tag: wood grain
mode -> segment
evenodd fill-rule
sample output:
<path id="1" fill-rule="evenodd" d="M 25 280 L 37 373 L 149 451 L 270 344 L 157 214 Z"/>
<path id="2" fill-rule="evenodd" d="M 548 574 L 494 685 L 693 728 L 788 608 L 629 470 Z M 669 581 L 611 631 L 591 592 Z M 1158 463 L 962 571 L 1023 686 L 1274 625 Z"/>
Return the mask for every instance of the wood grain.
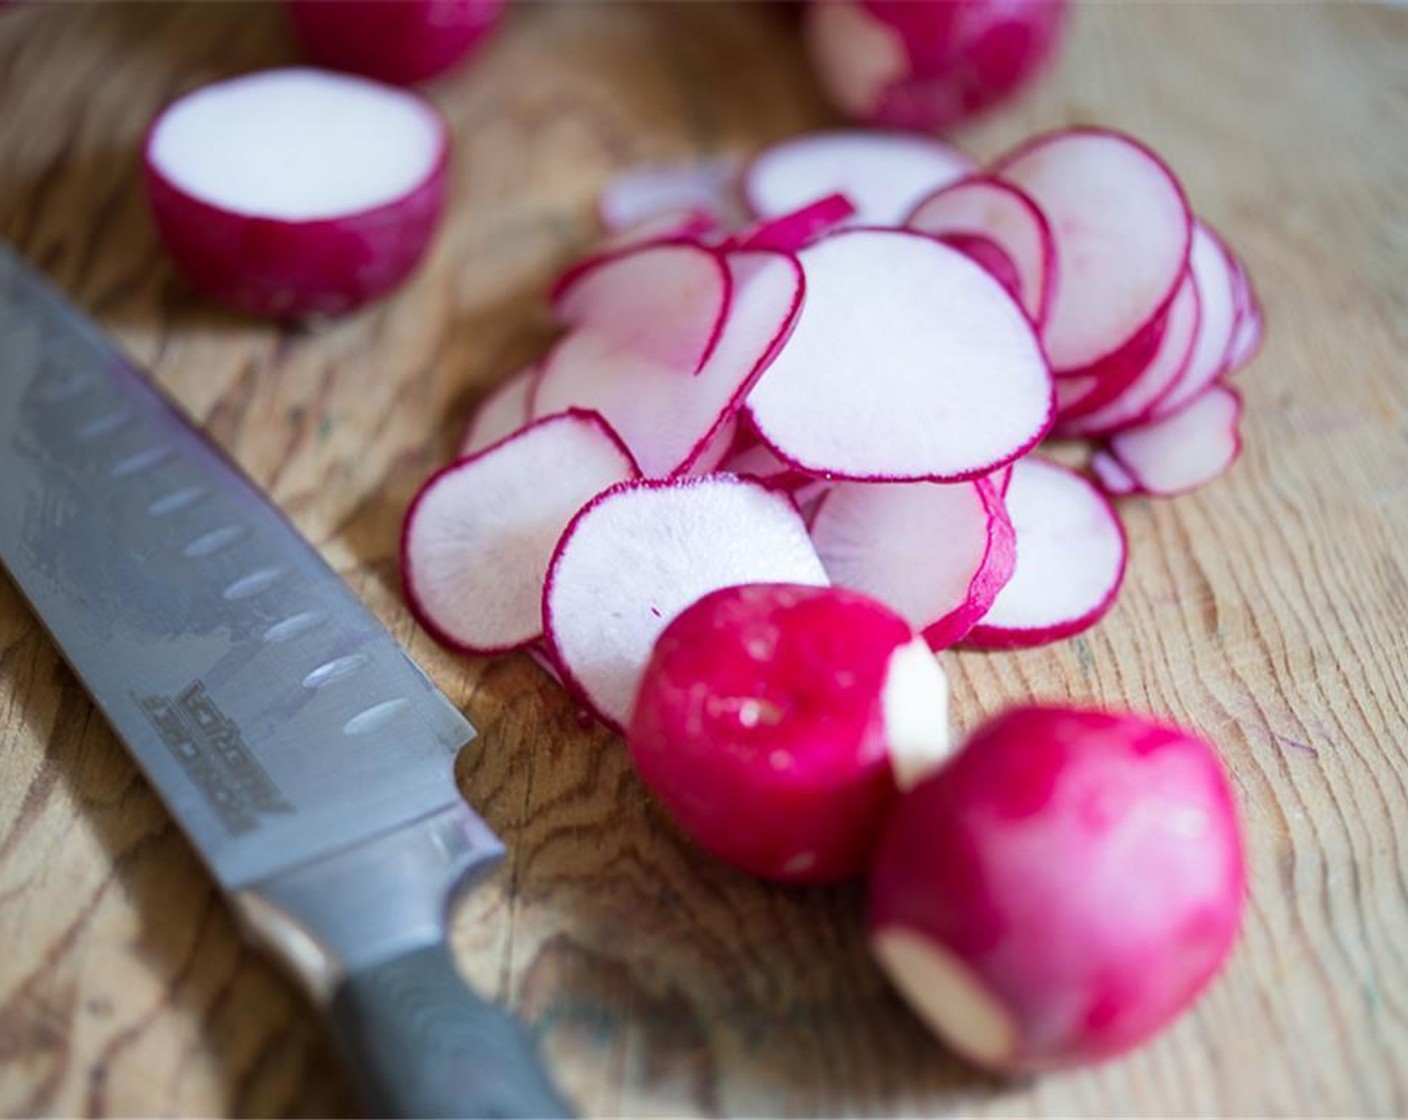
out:
<path id="1" fill-rule="evenodd" d="M 1081 10 L 1064 64 L 1038 94 L 961 138 L 981 156 L 1055 123 L 1097 122 L 1133 130 L 1169 157 L 1200 212 L 1233 240 L 1259 282 L 1271 324 L 1267 349 L 1240 381 L 1247 398 L 1246 454 L 1230 475 L 1193 497 L 1123 505 L 1133 552 L 1127 588 L 1112 616 L 1085 637 L 1028 653 L 948 657 L 961 724 L 1031 695 L 1135 706 L 1179 720 L 1220 742 L 1233 771 L 1251 839 L 1252 907 L 1231 968 L 1187 1018 L 1155 1045 L 1100 1069 L 1006 1084 L 974 1074 L 929 1040 L 868 965 L 859 931 L 859 891 L 765 888 L 692 852 L 649 801 L 610 734 L 579 728 L 571 706 L 526 659 L 474 662 L 440 652 L 410 621 L 396 592 L 395 540 L 408 494 L 448 452 L 474 402 L 551 339 L 541 299 L 552 270 L 594 238 L 593 198 L 613 171 L 641 161 L 754 150 L 775 137 L 827 122 L 785 12 L 769 4 L 521 5 L 476 68 L 431 86 L 458 136 L 457 180 L 451 217 L 422 273 L 394 299 L 315 332 L 283 329 L 214 309 L 191 293 L 160 254 L 143 208 L 134 155 L 146 119 L 168 97 L 217 77 L 294 58 L 277 8 L 250 5 L 15 5 L 0 12 L 0 232 L 73 294 L 270 492 L 486 734 L 460 766 L 464 791 L 511 844 L 512 861 L 456 915 L 457 959 L 478 986 L 531 1020 L 562 1080 L 588 1114 L 1380 1114 L 1408 1113 L 1408 280 L 1408 12 L 1343 5 L 1091 5 Z M 337 1115 L 353 1107 L 315 1019 L 269 964 L 244 947 L 204 872 L 7 582 L 0 581 L 0 1112 L 12 1115 Z"/>

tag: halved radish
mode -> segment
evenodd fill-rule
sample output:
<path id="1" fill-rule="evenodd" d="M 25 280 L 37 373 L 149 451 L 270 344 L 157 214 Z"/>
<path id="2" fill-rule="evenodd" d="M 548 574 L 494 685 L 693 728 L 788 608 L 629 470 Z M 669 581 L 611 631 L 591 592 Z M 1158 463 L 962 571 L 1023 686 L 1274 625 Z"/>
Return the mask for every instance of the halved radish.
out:
<path id="1" fill-rule="evenodd" d="M 912 785 L 948 757 L 947 682 L 936 659 L 899 616 L 872 598 L 838 588 L 759 583 L 714 591 L 682 611 L 661 634 L 644 673 L 626 741 L 641 776 L 686 833 L 707 851 L 754 874 L 790 882 L 822 882 L 849 877 L 864 871 L 901 785 Z"/>
<path id="2" fill-rule="evenodd" d="M 790 331 L 802 297 L 803 278 L 795 258 L 778 252 L 731 252 L 722 260 L 730 278 L 732 297 L 712 355 L 695 375 L 686 355 L 674 364 L 642 355 L 589 328 L 574 331 L 549 355 L 532 403 L 534 416 L 544 416 L 571 406 L 598 410 L 624 439 L 647 477 L 663 477 L 690 472 L 714 444 L 715 437 L 735 414 L 765 366 Z"/>
<path id="3" fill-rule="evenodd" d="M 422 81 L 448 70 L 479 48 L 502 14 L 506 0 L 289 0 L 288 9 L 296 34 L 309 57 L 322 66 L 354 72 L 386 83 L 407 84 Z"/>
<path id="4" fill-rule="evenodd" d="M 855 214 L 855 209 L 849 199 L 840 194 L 831 194 L 790 213 L 763 220 L 751 229 L 740 232 L 731 242 L 734 247 L 745 249 L 771 249 L 795 254 L 826 232 Z"/>
<path id="5" fill-rule="evenodd" d="M 1010 580 L 998 594 L 986 616 L 967 636 L 968 643 L 987 648 L 1009 648 L 1036 645 L 1070 636 L 1092 626 L 1113 604 L 1125 571 L 1126 547 L 1122 526 L 1106 499 L 1089 481 L 1074 472 L 1048 461 L 1030 456 L 1014 464 L 1005 502 L 1016 536 L 1017 560 Z"/>
<path id="6" fill-rule="evenodd" d="M 1014 185 L 987 176 L 974 176 L 940 189 L 919 204 L 904 223 L 910 228 L 949 239 L 955 236 L 978 237 L 993 241 L 1016 270 L 1016 297 L 1033 321 L 1040 325 L 1047 316 L 1052 290 L 1051 280 L 1055 267 L 1055 248 L 1050 226 L 1033 201 Z M 969 254 L 988 267 L 981 254 Z"/>
<path id="7" fill-rule="evenodd" d="M 543 591 L 543 620 L 551 654 L 575 694 L 613 728 L 621 730 L 630 718 L 640 677 L 659 634 L 679 612 L 711 590 L 748 583 L 775 581 L 825 586 L 827 579 L 795 506 L 788 498 L 754 482 L 723 474 L 676 482 L 629 482 L 600 494 L 574 518 L 558 544 Z"/>
<path id="8" fill-rule="evenodd" d="M 788 213 L 829 194 L 843 194 L 855 208 L 855 225 L 899 225 L 919 201 L 934 191 L 971 173 L 976 168 L 970 157 L 935 139 L 912 133 L 864 131 L 837 131 L 806 134 L 779 143 L 758 154 L 743 172 L 743 191 L 753 213 L 762 219 Z"/>
<path id="9" fill-rule="evenodd" d="M 992 482 L 982 479 L 965 483 L 836 484 L 822 500 L 810 524 L 818 554 L 833 583 L 872 595 L 900 614 L 937 650 L 961 640 L 988 610 L 1012 574 L 1016 560 L 1015 536 L 1000 494 Z"/>
<path id="10" fill-rule="evenodd" d="M 1152 407 L 1151 416 L 1155 418 L 1172 414 L 1201 394 L 1223 372 L 1237 325 L 1237 291 L 1232 258 L 1217 236 L 1201 222 L 1195 222 L 1189 270 L 1198 289 L 1200 312 L 1198 328 L 1192 354 L 1177 380 Z"/>
<path id="11" fill-rule="evenodd" d="M 858 480 L 954 480 L 981 475 L 1023 454 L 1047 432 L 1052 414 L 1052 381 L 1033 328 L 1023 312 L 992 277 L 962 254 L 914 231 L 859 229 L 830 234 L 800 254 L 808 292 L 794 332 L 749 398 L 749 412 L 759 433 L 781 458 L 811 473 Z"/>
<path id="12" fill-rule="evenodd" d="M 546 570 L 565 525 L 590 498 L 616 483 L 639 476 L 634 462 L 610 428 L 596 414 L 574 411 L 537 422 L 508 439 L 446 467 L 424 484 L 407 514 L 402 537 L 402 573 L 408 600 L 420 621 L 443 643 L 470 653 L 496 653 L 527 646 L 542 634 L 541 598 Z"/>
<path id="13" fill-rule="evenodd" d="M 163 243 L 192 284 L 207 294 L 248 312 L 284 317 L 342 314 L 396 287 L 420 261 L 443 211 L 448 175 L 450 133 L 433 105 L 415 94 L 351 76 L 309 69 L 267 71 L 210 85 L 172 102 L 152 123 L 144 143 L 144 174 L 150 203 Z"/>
<path id="14" fill-rule="evenodd" d="M 1139 489 L 1138 483 L 1120 461 L 1103 448 L 1095 451 L 1091 458 L 1089 466 L 1098 483 L 1105 492 L 1113 496 L 1124 496 L 1136 493 Z"/>
<path id="15" fill-rule="evenodd" d="M 507 378 L 487 395 L 479 405 L 466 428 L 457 453 L 462 457 L 483 449 L 519 431 L 529 423 L 531 399 L 536 380 L 540 373 L 540 366 L 535 363 Z"/>
<path id="16" fill-rule="evenodd" d="M 1192 218 L 1181 185 L 1165 164 L 1145 146 L 1123 134 L 1097 129 L 1072 129 L 1044 135 L 1019 148 L 999 162 L 992 173 L 1024 190 L 1048 219 L 1055 241 L 1057 273 L 1055 295 L 1042 337 L 1053 367 L 1058 373 L 1077 370 L 1116 352 L 1159 317 L 1173 296 L 1188 263 Z"/>
<path id="17" fill-rule="evenodd" d="M 679 164 L 638 167 L 618 174 L 604 187 L 598 203 L 602 223 L 609 232 L 620 232 L 670 212 L 689 211 L 711 213 L 728 226 L 743 221 L 743 207 L 736 191 L 741 162 L 732 156 Z"/>
<path id="18" fill-rule="evenodd" d="M 1225 387 L 1215 384 L 1179 411 L 1143 426 L 1125 429 L 1110 438 L 1110 450 L 1141 492 L 1162 496 L 1171 496 L 1197 489 L 1225 471 L 1236 459 L 1240 451 L 1239 424 L 1242 406 L 1239 394 Z"/>

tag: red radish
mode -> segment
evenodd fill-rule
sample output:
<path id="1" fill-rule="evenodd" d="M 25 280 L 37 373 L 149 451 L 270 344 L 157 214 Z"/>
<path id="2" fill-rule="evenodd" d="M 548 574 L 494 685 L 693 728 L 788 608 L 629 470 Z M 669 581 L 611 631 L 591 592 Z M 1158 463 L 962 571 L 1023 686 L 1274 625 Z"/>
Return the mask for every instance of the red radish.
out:
<path id="1" fill-rule="evenodd" d="M 1200 313 L 1197 335 L 1190 358 L 1175 383 L 1154 405 L 1151 411 L 1153 417 L 1170 415 L 1202 393 L 1225 370 L 1227 357 L 1237 325 L 1237 292 L 1233 260 L 1217 236 L 1201 222 L 1195 222 L 1189 269 L 1198 290 Z"/>
<path id="2" fill-rule="evenodd" d="M 1242 405 L 1238 393 L 1216 384 L 1177 412 L 1143 426 L 1126 429 L 1111 437 L 1109 449 L 1140 491 L 1160 496 L 1172 496 L 1194 490 L 1222 474 L 1236 459 L 1240 451 L 1239 423 Z"/>
<path id="3" fill-rule="evenodd" d="M 948 757 L 947 682 L 935 658 L 898 615 L 865 596 L 836 588 L 765 584 L 717 590 L 685 609 L 661 634 L 643 676 L 627 740 L 639 773 L 687 834 L 706 850 L 755 875 L 792 882 L 830 881 L 857 875 L 866 867 L 900 783 L 911 784 Z"/>
<path id="4" fill-rule="evenodd" d="M 766 445 L 758 444 L 730 456 L 721 463 L 721 468 L 729 473 L 756 478 L 773 488 L 793 494 L 816 481 L 814 477 L 798 470 L 778 458 Z"/>
<path id="5" fill-rule="evenodd" d="M 686 468 L 679 472 L 680 476 L 696 477 L 710 474 L 722 469 L 722 465 L 729 455 L 737 439 L 739 424 L 737 413 L 727 417 L 722 424 L 717 426 L 712 434 L 708 436 L 702 446 L 696 448 L 693 461 Z"/>
<path id="6" fill-rule="evenodd" d="M 869 937 L 876 958 L 929 1026 L 956 1050 L 981 1065 L 1004 1071 L 1045 1069 L 1108 1059 L 1148 1039 L 1187 1008 L 1220 969 L 1236 940 L 1248 887 L 1243 845 L 1232 789 L 1213 749 L 1198 737 L 1139 717 L 1052 708 L 1025 708 L 1008 712 L 980 729 L 953 759 L 902 799 L 892 814 L 873 866 L 869 892 Z"/>
<path id="7" fill-rule="evenodd" d="M 548 357 L 532 403 L 534 416 L 546 415 L 570 406 L 598 410 L 623 437 L 648 478 L 688 473 L 706 455 L 743 400 L 792 327 L 802 298 L 803 278 L 795 258 L 780 253 L 753 251 L 728 253 L 722 260 L 731 293 L 711 355 L 694 376 L 693 357 L 703 333 L 699 328 L 717 315 L 707 304 L 694 309 L 693 323 L 667 319 L 663 312 L 641 327 L 662 337 L 654 357 L 640 349 L 636 339 L 625 346 L 595 330 L 596 319 L 567 337 Z M 673 362 L 666 350 L 665 323 L 690 337 Z M 651 300 L 642 292 L 640 314 L 648 314 Z M 662 286 L 650 295 L 667 297 L 671 293 Z"/>
<path id="8" fill-rule="evenodd" d="M 618 174 L 605 186 L 599 201 L 599 212 L 603 226 L 610 232 L 620 232 L 666 213 L 688 211 L 713 214 L 726 224 L 739 224 L 743 219 L 743 207 L 735 189 L 741 165 L 735 157 L 723 157 L 686 164 L 640 167 Z"/>
<path id="9" fill-rule="evenodd" d="M 1036 324 L 1044 322 L 1053 290 L 1051 280 L 1055 267 L 1054 241 L 1048 222 L 1030 198 L 1016 187 L 991 177 L 975 176 L 943 188 L 920 203 L 905 221 L 909 228 L 947 238 L 957 236 L 982 238 L 994 243 L 1016 270 L 1016 285 L 1007 285 Z M 981 254 L 969 253 L 986 266 Z M 964 244 L 948 241 L 962 250 Z"/>
<path id="10" fill-rule="evenodd" d="M 854 216 L 855 208 L 844 195 L 831 194 L 790 213 L 767 219 L 736 236 L 732 245 L 744 249 L 771 249 L 795 254 L 826 232 L 845 220 Z"/>
<path id="11" fill-rule="evenodd" d="M 1064 0 L 822 0 L 808 7 L 804 29 L 816 76 L 835 104 L 850 117 L 864 123 L 928 131 L 947 129 L 1012 96 L 1036 77 L 1058 50 L 1068 5 Z"/>
<path id="12" fill-rule="evenodd" d="M 838 131 L 806 134 L 775 144 L 754 158 L 743 173 L 743 190 L 749 206 L 757 217 L 766 218 L 790 213 L 830 193 L 844 195 L 855 208 L 855 225 L 899 225 L 919 201 L 936 190 L 971 173 L 976 168 L 970 157 L 939 141 L 915 134 L 865 131 Z"/>
<path id="13" fill-rule="evenodd" d="M 594 495 L 616 483 L 639 476 L 633 460 L 610 428 L 596 414 L 575 411 L 542 420 L 500 443 L 454 463 L 432 477 L 420 490 L 407 514 L 402 536 L 402 573 L 408 600 L 419 619 L 441 642 L 468 653 L 494 653 L 521 648 L 542 636 L 541 596 L 548 563 L 567 522 Z"/>
<path id="14" fill-rule="evenodd" d="M 1180 184 L 1164 163 L 1146 147 L 1122 134 L 1096 129 L 1071 129 L 1041 136 L 1000 160 L 993 174 L 1023 189 L 1043 212 L 1055 237 L 1056 291 L 1042 338 L 1057 374 L 1081 369 L 1115 353 L 1158 319 L 1172 298 L 1188 262 L 1193 220 Z"/>
<path id="15" fill-rule="evenodd" d="M 399 85 L 412 84 L 435 76 L 454 66 L 480 47 L 502 15 L 505 0 L 289 0 L 288 9 L 297 38 L 310 58 L 320 65 Z"/>
<path id="16" fill-rule="evenodd" d="M 1017 561 L 1012 575 L 983 619 L 967 636 L 968 643 L 987 648 L 1010 648 L 1036 645 L 1073 635 L 1093 625 L 1112 606 L 1125 571 L 1126 548 L 1122 525 L 1104 497 L 1085 478 L 1052 462 L 1029 456 L 1014 465 L 1005 501 L 1016 536 Z"/>
<path id="17" fill-rule="evenodd" d="M 473 414 L 460 443 L 458 454 L 462 457 L 483 449 L 521 430 L 530 422 L 530 402 L 540 369 L 536 363 L 510 376 L 487 395 Z"/>
<path id="18" fill-rule="evenodd" d="M 446 193 L 450 140 L 444 121 L 428 102 L 414 94 L 350 76 L 306 69 L 265 71 L 205 87 L 172 103 L 152 123 L 143 146 L 146 187 L 158 229 L 175 262 L 199 290 L 251 313 L 287 317 L 342 314 L 396 287 L 419 262 L 441 215 Z"/>
<path id="19" fill-rule="evenodd" d="M 1138 483 L 1118 459 L 1104 449 L 1097 449 L 1090 460 L 1090 469 L 1103 490 L 1113 496 L 1123 496 L 1135 493 L 1139 490 Z"/>
<path id="20" fill-rule="evenodd" d="M 1029 320 L 1001 287 L 978 265 L 932 238 L 911 231 L 863 229 L 831 233 L 799 254 L 808 292 L 792 336 L 752 392 L 747 404 L 757 431 L 781 458 L 807 472 L 843 479 L 890 481 L 925 479 L 950 481 L 984 474 L 1026 452 L 1050 426 L 1052 402 L 1051 376 Z"/>
<path id="21" fill-rule="evenodd" d="M 838 484 L 822 499 L 810 527 L 820 559 L 833 583 L 872 595 L 903 616 L 935 650 L 948 647 L 964 637 L 984 615 L 1012 574 L 1016 560 L 1015 536 L 1000 495 L 993 482 L 983 479 L 965 483 Z"/>
<path id="22" fill-rule="evenodd" d="M 1239 369 L 1252 359 L 1260 348 L 1263 332 L 1263 318 L 1260 304 L 1248 274 L 1242 262 L 1229 250 L 1237 302 L 1237 320 L 1227 358 L 1227 373 L 1233 372 Z"/>
<path id="23" fill-rule="evenodd" d="M 755 482 L 724 475 L 666 483 L 654 481 L 623 484 L 601 494 L 576 515 L 558 544 L 544 588 L 543 615 L 551 656 L 576 696 L 611 727 L 621 730 L 630 718 L 640 677 L 658 635 L 680 611 L 710 591 L 739 584 L 768 581 L 823 585 L 828 582 L 794 504 L 787 498 Z"/>

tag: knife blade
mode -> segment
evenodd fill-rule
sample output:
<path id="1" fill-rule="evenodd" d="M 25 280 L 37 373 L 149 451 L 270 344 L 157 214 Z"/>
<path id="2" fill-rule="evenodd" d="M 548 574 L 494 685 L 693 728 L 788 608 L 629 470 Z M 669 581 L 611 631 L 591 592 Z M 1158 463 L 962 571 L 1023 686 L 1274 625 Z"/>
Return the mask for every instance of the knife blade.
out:
<path id="1" fill-rule="evenodd" d="M 0 562 L 226 893 L 248 935 L 279 958 L 328 1013 L 335 1038 L 376 1115 L 556 1116 L 569 1114 L 515 1020 L 476 998 L 458 977 L 446 944 L 446 915 L 453 896 L 503 856 L 500 840 L 458 795 L 452 761 L 475 731 L 274 505 L 59 293 L 0 241 Z"/>

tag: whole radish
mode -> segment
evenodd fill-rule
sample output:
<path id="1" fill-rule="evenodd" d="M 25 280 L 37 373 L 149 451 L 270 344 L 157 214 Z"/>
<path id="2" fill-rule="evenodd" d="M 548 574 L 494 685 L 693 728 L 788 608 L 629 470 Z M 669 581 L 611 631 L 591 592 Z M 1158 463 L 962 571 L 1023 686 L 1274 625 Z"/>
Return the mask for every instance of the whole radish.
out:
<path id="1" fill-rule="evenodd" d="M 961 122 L 1006 99 L 1034 79 L 1058 49 L 1069 6 L 1067 0 L 815 0 L 806 12 L 804 28 L 815 71 L 826 92 L 844 113 L 862 123 L 923 130 L 944 129 Z"/>
<path id="2" fill-rule="evenodd" d="M 931 652 L 903 619 L 873 599 L 839 588 L 757 583 L 715 591 L 686 609 L 662 632 L 641 682 L 627 740 L 640 775 L 699 846 L 755 875 L 794 882 L 836 880 L 864 870 L 899 787 L 909 784 L 948 754 L 947 683 Z"/>
<path id="3" fill-rule="evenodd" d="M 481 45 L 503 14 L 504 0 L 289 0 L 288 10 L 296 34 L 309 57 L 319 64 L 395 84 L 411 84 L 436 76 L 462 61 Z"/>
<path id="4" fill-rule="evenodd" d="M 1037 1069 L 1107 1059 L 1147 1039 L 1186 1008 L 1222 965 L 1236 937 L 1247 887 L 1242 842 L 1230 785 L 1210 745 L 1187 733 L 1134 716 L 1034 707 L 1010 711 L 979 730 L 949 763 L 906 795 L 891 817 L 871 872 L 869 925 L 872 949 L 895 983 L 935 1031 L 961 1053 L 980 1064 L 1003 1070 Z"/>

